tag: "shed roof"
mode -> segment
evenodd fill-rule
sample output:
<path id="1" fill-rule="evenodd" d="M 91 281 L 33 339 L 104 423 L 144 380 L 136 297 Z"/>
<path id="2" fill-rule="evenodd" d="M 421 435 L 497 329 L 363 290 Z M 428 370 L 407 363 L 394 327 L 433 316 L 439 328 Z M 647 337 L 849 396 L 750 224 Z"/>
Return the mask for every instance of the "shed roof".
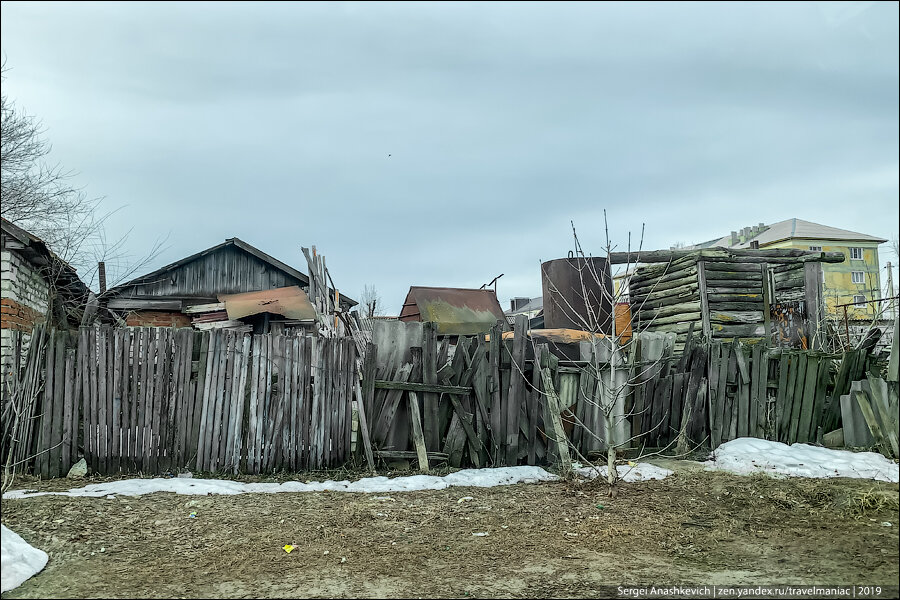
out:
<path id="1" fill-rule="evenodd" d="M 399 321 L 431 321 L 437 324 L 437 333 L 444 335 L 469 335 L 486 332 L 499 320 L 506 320 L 494 291 L 490 289 L 476 289 L 411 286 L 399 317 Z"/>

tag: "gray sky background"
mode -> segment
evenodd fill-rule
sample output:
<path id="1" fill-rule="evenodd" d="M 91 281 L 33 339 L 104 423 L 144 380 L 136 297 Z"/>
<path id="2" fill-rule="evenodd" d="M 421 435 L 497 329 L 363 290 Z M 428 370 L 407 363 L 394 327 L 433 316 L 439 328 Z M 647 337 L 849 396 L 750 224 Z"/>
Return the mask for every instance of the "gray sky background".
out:
<path id="1" fill-rule="evenodd" d="M 365 284 L 375 284 L 389 314 L 397 314 L 409 285 L 478 287 L 500 273 L 499 298 L 540 295 L 539 261 L 562 257 L 573 246 L 569 221 L 573 219 L 586 250 L 599 254 L 604 243 L 602 209 L 608 210 L 611 238 L 620 248 L 646 224 L 645 249 L 713 239 L 739 227 L 796 217 L 892 239 L 898 236 L 898 3 L 696 4 L 337 3 L 67 4 L 2 2 L 2 52 L 9 68 L 2 92 L 44 122 L 55 160 L 77 173 L 74 182 L 118 212 L 108 221 L 110 239 L 132 228 L 126 252 L 138 258 L 167 234 L 166 248 L 144 272 L 236 236 L 306 272 L 300 246 L 318 245 L 340 290 L 357 298 Z M 881 261 L 898 261 L 884 248 Z"/>

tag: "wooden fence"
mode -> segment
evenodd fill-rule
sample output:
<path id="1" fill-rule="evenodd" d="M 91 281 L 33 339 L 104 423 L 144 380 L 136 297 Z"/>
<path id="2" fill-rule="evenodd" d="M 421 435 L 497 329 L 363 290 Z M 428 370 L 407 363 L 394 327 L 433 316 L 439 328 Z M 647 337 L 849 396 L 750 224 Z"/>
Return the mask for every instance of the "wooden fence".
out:
<path id="1" fill-rule="evenodd" d="M 686 431 L 686 439 L 694 445 L 715 448 L 724 442 L 740 437 L 756 437 L 787 443 L 821 443 L 824 434 L 840 427 L 840 396 L 847 393 L 852 382 L 860 378 L 866 370 L 868 351 L 862 350 L 850 351 L 842 356 L 813 351 L 795 351 L 767 348 L 764 343 L 745 344 L 740 341 L 701 343 L 694 338 L 687 343 L 682 354 L 664 360 L 656 375 L 634 394 L 634 411 L 635 433 L 642 433 L 648 446 L 663 447 L 673 443 L 683 427 Z"/>
<path id="2" fill-rule="evenodd" d="M 712 448 L 737 437 L 750 436 L 786 442 L 821 442 L 824 435 L 850 420 L 840 400 L 870 371 L 870 356 L 864 349 L 841 355 L 767 348 L 763 343 L 704 341 L 689 334 L 682 353 L 675 353 L 675 333 L 642 333 L 621 353 L 612 352 L 611 340 L 575 342 L 569 349 L 537 341 L 521 318 L 505 336 L 499 323 L 488 335 L 438 339 L 433 323 L 377 322 L 360 367 L 354 338 L 320 338 L 158 328 L 85 328 L 73 333 L 36 330 L 25 361 L 15 356 L 4 377 L 2 454 L 42 477 L 62 476 L 83 455 L 93 473 L 110 474 L 122 472 L 164 473 L 185 470 L 256 473 L 318 469 L 343 465 L 350 460 L 354 400 L 359 400 L 359 428 L 370 460 L 414 459 L 424 471 L 434 463 L 476 467 L 551 463 L 601 455 L 608 445 L 666 448 L 681 440 L 691 447 Z M 614 389 L 611 412 L 598 405 L 598 389 Z M 11 439 L 19 446 L 9 453 Z"/>
<path id="3" fill-rule="evenodd" d="M 83 327 L 78 333 L 38 330 L 31 341 L 29 363 L 44 362 L 34 389 L 35 408 L 16 438 L 25 447 L 23 465 L 43 477 L 63 476 L 82 452 L 92 472 L 107 474 L 134 471 L 158 473 L 187 469 L 253 473 L 324 468 L 344 464 L 350 457 L 351 409 L 356 380 L 356 350 L 352 338 L 330 339 L 273 335 L 249 335 L 225 330 L 199 332 L 188 329 Z M 26 379 L 26 369 L 8 368 L 5 380 L 4 407 L 11 406 L 10 382 Z M 9 437 L 4 435 L 3 457 L 8 456 Z"/>

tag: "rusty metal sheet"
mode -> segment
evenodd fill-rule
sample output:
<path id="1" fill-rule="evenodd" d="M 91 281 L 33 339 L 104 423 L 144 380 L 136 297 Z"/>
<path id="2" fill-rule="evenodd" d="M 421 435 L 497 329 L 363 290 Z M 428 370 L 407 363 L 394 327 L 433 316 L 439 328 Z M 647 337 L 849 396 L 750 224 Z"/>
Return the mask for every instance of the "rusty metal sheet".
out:
<path id="1" fill-rule="evenodd" d="M 437 333 L 441 335 L 471 335 L 488 331 L 499 320 L 506 320 L 493 289 L 472 289 L 412 286 L 399 316 L 399 321 L 431 321 L 437 324 Z"/>
<path id="2" fill-rule="evenodd" d="M 316 312 L 306 293 L 297 286 L 289 286 L 280 288 L 244 293 L 217 296 L 220 302 L 224 302 L 226 311 L 229 319 L 234 320 L 257 314 L 268 313 L 281 315 L 289 319 L 307 320 L 316 318 Z"/>

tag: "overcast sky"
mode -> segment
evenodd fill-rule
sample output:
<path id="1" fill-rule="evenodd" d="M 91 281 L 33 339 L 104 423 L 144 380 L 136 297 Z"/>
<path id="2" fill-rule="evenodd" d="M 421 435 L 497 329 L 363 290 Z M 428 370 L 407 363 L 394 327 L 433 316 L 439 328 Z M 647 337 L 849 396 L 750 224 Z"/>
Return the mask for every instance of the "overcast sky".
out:
<path id="1" fill-rule="evenodd" d="M 571 219 L 587 251 L 599 254 L 604 243 L 603 210 L 608 212 L 611 238 L 620 248 L 646 224 L 645 249 L 710 240 L 745 226 L 795 217 L 891 239 L 898 238 L 898 4 L 894 2 L 765 4 L 363 3 L 58 4 L 2 2 L 2 51 L 8 69 L 2 92 L 44 123 L 55 161 L 78 173 L 74 182 L 118 211 L 108 222 L 111 239 L 133 228 L 126 249 L 138 257 L 167 235 L 166 246 L 146 272 L 235 236 L 306 272 L 300 246 L 318 245 L 340 290 L 357 298 L 365 284 L 376 285 L 388 314 L 397 314 L 410 285 L 478 287 L 502 273 L 497 292 L 505 309 L 511 296 L 540 296 L 539 261 L 562 257 L 572 248 Z"/>

